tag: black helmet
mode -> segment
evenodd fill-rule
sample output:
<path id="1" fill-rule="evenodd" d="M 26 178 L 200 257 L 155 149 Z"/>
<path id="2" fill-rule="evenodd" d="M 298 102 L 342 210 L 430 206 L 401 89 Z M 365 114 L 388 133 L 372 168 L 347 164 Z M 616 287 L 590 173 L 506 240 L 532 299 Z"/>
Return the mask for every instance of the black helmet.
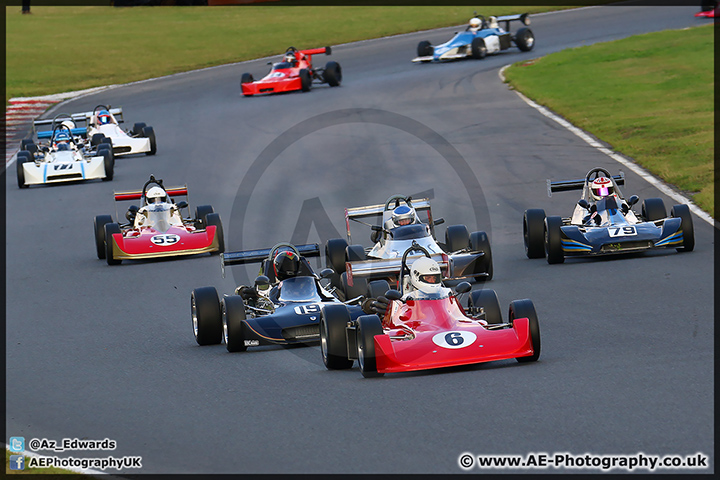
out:
<path id="1" fill-rule="evenodd" d="M 300 266 L 300 260 L 298 255 L 292 251 L 284 250 L 277 254 L 273 262 L 274 272 L 277 280 L 281 281 L 287 278 L 296 276 L 298 274 Z"/>

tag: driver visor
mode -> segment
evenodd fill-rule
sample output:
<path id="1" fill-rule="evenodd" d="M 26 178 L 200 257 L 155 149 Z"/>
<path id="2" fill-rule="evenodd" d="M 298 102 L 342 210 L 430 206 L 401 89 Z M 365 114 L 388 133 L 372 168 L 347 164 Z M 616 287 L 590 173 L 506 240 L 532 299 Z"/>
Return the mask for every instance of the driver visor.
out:
<path id="1" fill-rule="evenodd" d="M 600 187 L 596 189 L 596 194 L 599 196 L 608 196 L 610 192 L 609 191 L 609 187 Z"/>
<path id="2" fill-rule="evenodd" d="M 420 281 L 430 284 L 439 284 L 440 282 L 440 275 L 439 273 L 437 274 L 430 274 L 420 275 Z"/>

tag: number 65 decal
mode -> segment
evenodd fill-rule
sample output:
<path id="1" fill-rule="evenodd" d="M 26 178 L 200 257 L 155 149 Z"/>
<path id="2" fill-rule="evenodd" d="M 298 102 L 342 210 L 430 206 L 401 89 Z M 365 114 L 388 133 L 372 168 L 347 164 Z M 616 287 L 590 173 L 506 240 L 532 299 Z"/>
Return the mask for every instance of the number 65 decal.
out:
<path id="1" fill-rule="evenodd" d="M 625 226 L 621 227 L 609 227 L 608 232 L 610 237 L 629 236 L 637 235 L 636 227 L 632 226 Z"/>
<path id="2" fill-rule="evenodd" d="M 155 235 L 150 239 L 153 244 L 160 246 L 168 246 L 177 243 L 180 239 L 179 235 L 169 234 L 159 234 Z"/>
<path id="3" fill-rule="evenodd" d="M 454 349 L 463 348 L 470 345 L 475 341 L 477 337 L 474 333 L 467 331 L 452 331 L 450 332 L 444 332 L 434 335 L 432 339 L 435 344 L 443 348 Z"/>

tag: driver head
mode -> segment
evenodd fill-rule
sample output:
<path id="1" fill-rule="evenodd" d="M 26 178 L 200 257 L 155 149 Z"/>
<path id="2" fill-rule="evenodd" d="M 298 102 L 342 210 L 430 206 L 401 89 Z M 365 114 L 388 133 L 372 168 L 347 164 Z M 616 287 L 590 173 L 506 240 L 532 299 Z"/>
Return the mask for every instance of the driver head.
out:
<path id="1" fill-rule="evenodd" d="M 392 216 L 392 220 L 395 225 L 400 226 L 408 225 L 414 222 L 415 217 L 415 213 L 414 209 L 406 205 L 402 205 L 397 207 L 393 210 Z"/>
<path id="2" fill-rule="evenodd" d="M 167 195 L 164 189 L 158 186 L 152 186 L 146 193 L 146 203 L 149 204 L 158 203 L 162 203 L 167 201 Z"/>
<path id="3" fill-rule="evenodd" d="M 275 275 L 278 281 L 281 281 L 291 277 L 295 277 L 299 273 L 300 265 L 299 255 L 289 250 L 284 250 L 277 253 L 273 261 L 273 267 Z"/>
<path id="4" fill-rule="evenodd" d="M 99 124 L 104 125 L 111 123 L 111 118 L 110 113 L 106 110 L 101 110 L 98 114 L 98 122 Z"/>
<path id="5" fill-rule="evenodd" d="M 439 293 L 443 289 L 442 281 L 442 276 L 440 268 L 436 261 L 427 257 L 421 257 L 413 262 L 410 271 L 410 282 L 413 287 L 422 293 L 430 295 Z"/>
<path id="6" fill-rule="evenodd" d="M 474 17 L 470 19 L 469 24 L 470 28 L 476 30 L 480 28 L 482 23 L 483 22 L 479 19 L 480 18 Z"/>
<path id="7" fill-rule="evenodd" d="M 611 180 L 606 177 L 602 176 L 597 178 L 591 183 L 590 187 L 590 191 L 592 198 L 596 201 L 600 200 L 614 193 L 614 188 Z"/>

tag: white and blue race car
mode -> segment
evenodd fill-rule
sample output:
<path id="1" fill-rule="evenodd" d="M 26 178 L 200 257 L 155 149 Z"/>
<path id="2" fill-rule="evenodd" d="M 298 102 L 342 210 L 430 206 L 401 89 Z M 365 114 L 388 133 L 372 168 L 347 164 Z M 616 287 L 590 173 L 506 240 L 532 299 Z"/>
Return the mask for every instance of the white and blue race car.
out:
<path id="1" fill-rule="evenodd" d="M 523 14 L 494 17 L 490 16 L 486 19 L 481 15 L 477 15 L 471 19 L 465 31 L 456 33 L 452 39 L 445 43 L 434 46 L 428 41 L 421 41 L 417 48 L 417 57 L 411 61 L 416 62 L 435 62 L 468 58 L 481 59 L 490 54 L 495 54 L 508 49 L 514 44 L 522 51 L 530 51 L 534 47 L 535 39 L 532 31 L 526 26 L 530 24 L 528 13 Z M 525 26 L 518 29 L 514 36 L 510 31 L 510 25 L 511 21 L 518 21 Z M 505 22 L 505 28 L 501 27 L 499 22 Z"/>

